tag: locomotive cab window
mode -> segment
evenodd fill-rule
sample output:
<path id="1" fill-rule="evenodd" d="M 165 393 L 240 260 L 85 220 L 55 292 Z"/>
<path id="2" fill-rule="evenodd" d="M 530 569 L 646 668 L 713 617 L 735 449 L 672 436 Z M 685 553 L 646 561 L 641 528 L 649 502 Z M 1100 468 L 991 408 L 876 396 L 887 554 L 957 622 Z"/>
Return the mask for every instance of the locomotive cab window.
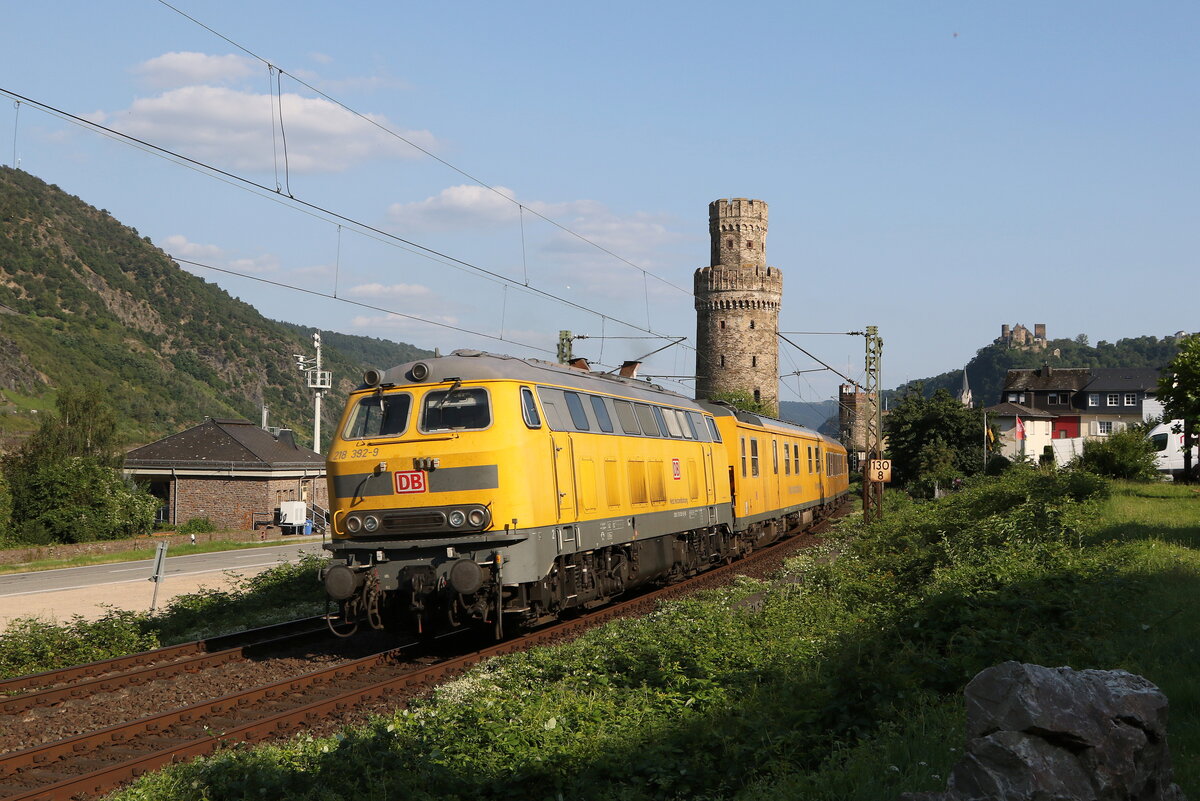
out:
<path id="1" fill-rule="evenodd" d="M 401 394 L 373 395 L 362 398 L 355 407 L 348 418 L 343 434 L 343 439 L 351 440 L 402 435 L 407 428 L 412 402 L 411 396 L 405 392 Z"/>
<path id="2" fill-rule="evenodd" d="M 449 390 L 431 391 L 425 395 L 422 412 L 420 427 L 423 432 L 430 432 L 450 430 L 478 430 L 488 428 L 491 422 L 490 406 L 487 391 L 482 388 L 462 388 Z"/>
<path id="3" fill-rule="evenodd" d="M 532 429 L 537 429 L 541 427 L 541 421 L 532 391 L 527 387 L 521 387 L 520 393 L 521 397 L 522 414 L 525 424 Z"/>
<path id="4" fill-rule="evenodd" d="M 711 441 L 718 443 L 722 442 L 721 436 L 714 419 L 710 417 L 706 417 L 705 420 L 711 435 Z"/>

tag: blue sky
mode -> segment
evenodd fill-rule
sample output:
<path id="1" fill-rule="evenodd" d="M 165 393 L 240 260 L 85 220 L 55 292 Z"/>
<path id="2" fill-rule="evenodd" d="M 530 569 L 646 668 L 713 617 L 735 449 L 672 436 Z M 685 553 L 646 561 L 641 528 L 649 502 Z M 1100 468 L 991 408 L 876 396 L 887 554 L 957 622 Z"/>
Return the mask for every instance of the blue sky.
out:
<path id="1" fill-rule="evenodd" d="M 1200 6 L 1185 2 L 825 3 L 764 2 L 450 3 L 180 2 L 176 6 L 246 51 L 154 0 L 96 3 L 46 1 L 6 7 L 0 39 L 0 88 L 37 102 L 19 104 L 0 94 L 0 162 L 24 168 L 118 217 L 174 256 L 273 283 L 184 264 L 274 318 L 449 350 L 462 346 L 551 359 L 560 328 L 583 334 L 576 353 L 612 366 L 666 342 L 606 337 L 694 336 L 691 273 L 708 262 L 707 205 L 720 197 L 752 197 L 770 204 L 767 262 L 785 271 L 781 331 L 845 331 L 880 326 L 885 386 L 960 367 L 1006 323 L 1046 323 L 1051 337 L 1087 334 L 1093 342 L 1195 329 L 1200 168 Z M 36 104 L 52 106 L 269 187 L 266 192 L 179 165 L 47 113 Z M 795 335 L 793 341 L 855 379 L 863 373 L 861 338 Z M 824 372 L 784 379 L 780 399 L 813 401 L 831 396 L 842 379 Z M 645 369 L 657 375 L 690 375 L 694 353 L 679 345 L 650 358 Z M 784 343 L 781 373 L 820 366 Z M 269 68 L 256 55 L 283 70 L 274 99 Z"/>

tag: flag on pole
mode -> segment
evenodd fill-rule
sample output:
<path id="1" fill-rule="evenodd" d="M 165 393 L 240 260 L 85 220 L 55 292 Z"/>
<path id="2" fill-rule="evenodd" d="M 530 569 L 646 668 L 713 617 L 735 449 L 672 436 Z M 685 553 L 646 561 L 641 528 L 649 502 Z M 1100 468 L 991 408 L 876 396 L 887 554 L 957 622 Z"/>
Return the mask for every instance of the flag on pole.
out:
<path id="1" fill-rule="evenodd" d="M 1019 416 L 1016 416 L 1015 421 L 1015 436 L 1017 440 L 1024 440 L 1026 436 L 1025 427 Z"/>

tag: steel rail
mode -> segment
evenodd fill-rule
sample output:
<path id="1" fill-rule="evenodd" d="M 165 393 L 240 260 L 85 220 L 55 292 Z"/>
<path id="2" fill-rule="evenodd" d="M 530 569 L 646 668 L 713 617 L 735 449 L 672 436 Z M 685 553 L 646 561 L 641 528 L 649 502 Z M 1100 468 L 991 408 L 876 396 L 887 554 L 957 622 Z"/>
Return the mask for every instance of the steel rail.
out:
<path id="1" fill-rule="evenodd" d="M 196 654 L 211 653 L 268 641 L 308 627 L 324 624 L 325 616 L 316 616 L 175 645 L 115 658 L 33 674 L 0 680 L 0 697 L 32 688 L 40 688 L 63 684 L 80 679 L 89 680 L 94 677 L 149 665 L 156 665 L 164 661 L 191 657 Z"/>
<path id="2" fill-rule="evenodd" d="M 780 540 L 737 561 L 709 569 L 689 579 L 627 601 L 600 608 L 580 618 L 551 625 L 514 640 L 377 681 L 213 733 L 206 727 L 198 738 L 181 731 L 168 732 L 173 726 L 202 727 L 204 718 L 245 712 L 247 706 L 316 687 L 350 680 L 370 670 L 383 667 L 396 658 L 397 649 L 179 709 L 29 749 L 0 756 L 0 779 L 13 780 L 33 769 L 41 779 L 54 762 L 70 756 L 76 760 L 111 743 L 127 753 L 135 750 L 137 738 L 161 732 L 167 734 L 168 746 L 143 754 L 131 753 L 128 761 L 104 765 L 90 772 L 4 796 L 2 801 L 62 801 L 81 795 L 100 795 L 161 766 L 212 753 L 225 744 L 244 742 L 252 743 L 288 734 L 324 717 L 384 697 L 394 698 L 395 708 L 405 708 L 409 700 L 396 691 L 410 694 L 433 686 L 439 681 L 461 673 L 485 659 L 567 639 L 610 620 L 648 613 L 664 600 L 688 594 L 700 587 L 715 585 L 760 560 L 768 559 L 779 547 L 795 542 L 793 534 L 823 530 L 826 519 L 796 530 Z"/>
<path id="3" fill-rule="evenodd" d="M 163 663 L 156 662 L 130 671 L 106 673 L 86 680 L 7 697 L 0 699 L 0 714 L 12 715 L 40 706 L 51 706 L 67 700 L 84 698 L 98 693 L 109 692 L 154 681 L 174 678 L 181 675 L 247 659 L 257 650 L 301 642 L 314 636 L 330 636 L 323 617 L 303 621 L 311 625 L 279 633 L 270 638 L 249 641 L 242 645 L 209 652 L 187 655 L 180 659 Z M 266 634 L 273 626 L 258 630 Z"/>

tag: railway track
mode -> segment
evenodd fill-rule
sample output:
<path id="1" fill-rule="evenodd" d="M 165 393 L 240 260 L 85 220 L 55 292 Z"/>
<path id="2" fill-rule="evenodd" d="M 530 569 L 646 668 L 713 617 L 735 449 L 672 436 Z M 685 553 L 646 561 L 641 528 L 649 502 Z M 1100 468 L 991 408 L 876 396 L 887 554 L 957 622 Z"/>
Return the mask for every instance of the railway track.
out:
<path id="1" fill-rule="evenodd" d="M 0 801 L 59 801 L 97 796 L 164 765 L 211 753 L 224 745 L 257 742 L 284 737 L 301 730 L 326 727 L 361 709 L 403 708 L 411 700 L 487 658 L 567 640 L 610 620 L 649 613 L 662 601 L 728 582 L 733 576 L 769 570 L 760 565 L 776 563 L 781 553 L 799 548 L 812 541 L 811 531 L 754 553 L 734 563 L 706 571 L 693 578 L 593 612 L 586 616 L 552 625 L 511 640 L 465 654 L 413 653 L 403 647 L 393 648 L 128 721 L 0 755 Z M 171 670 L 174 676 L 186 675 L 202 657 L 262 647 L 265 641 L 252 641 L 208 654 L 186 653 L 163 666 L 160 651 L 126 658 L 142 662 L 129 672 Z M 69 696 L 69 685 L 34 690 L 4 700 L 25 709 L 60 703 Z M 113 692 L 103 682 L 118 681 L 113 670 L 89 675 L 74 685 L 81 692 Z M 52 693 L 32 702 L 22 701 L 39 693 Z M 119 686 L 126 689 L 144 682 L 139 679 Z M 0 706 L 3 716 L 16 714 Z"/>
<path id="2" fill-rule="evenodd" d="M 323 615 L 213 638 L 165 647 L 146 652 L 0 681 L 0 715 L 12 715 L 40 706 L 48 706 L 102 692 L 110 692 L 156 680 L 167 679 L 186 673 L 195 673 L 206 668 L 250 658 L 258 651 L 297 645 L 327 636 L 327 625 Z"/>

